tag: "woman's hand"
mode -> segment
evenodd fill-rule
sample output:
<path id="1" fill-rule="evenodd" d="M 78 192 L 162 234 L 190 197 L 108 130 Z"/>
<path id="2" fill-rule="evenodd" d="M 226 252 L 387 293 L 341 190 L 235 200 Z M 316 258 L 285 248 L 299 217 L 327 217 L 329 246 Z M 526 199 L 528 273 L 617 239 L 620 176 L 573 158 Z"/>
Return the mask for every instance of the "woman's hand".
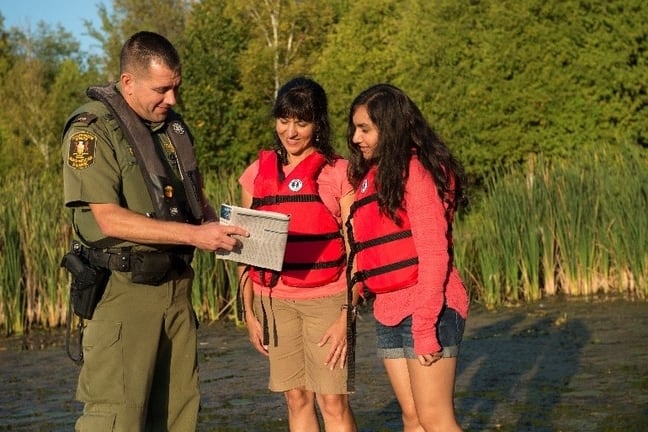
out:
<path id="1" fill-rule="evenodd" d="M 261 324 L 253 313 L 254 312 L 247 310 L 245 316 L 246 325 L 248 332 L 248 336 L 251 343 L 253 347 L 263 355 L 268 356 L 268 346 L 263 344 L 263 329 Z"/>
<path id="2" fill-rule="evenodd" d="M 435 353 L 420 355 L 417 356 L 417 357 L 421 365 L 426 366 L 430 366 L 442 358 L 442 351 Z"/>
<path id="3" fill-rule="evenodd" d="M 318 344 L 318 346 L 322 347 L 328 343 L 330 343 L 330 348 L 327 356 L 325 360 L 325 365 L 329 367 L 332 371 L 339 363 L 339 368 L 344 368 L 346 363 L 347 347 L 347 310 L 342 310 L 340 316 L 326 331 Z"/>

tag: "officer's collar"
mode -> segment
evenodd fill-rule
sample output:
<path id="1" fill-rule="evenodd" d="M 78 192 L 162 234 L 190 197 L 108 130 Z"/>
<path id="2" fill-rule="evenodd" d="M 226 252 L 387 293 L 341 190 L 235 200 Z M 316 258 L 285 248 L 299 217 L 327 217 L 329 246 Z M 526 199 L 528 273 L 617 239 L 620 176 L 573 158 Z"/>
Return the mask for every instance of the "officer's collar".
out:
<path id="1" fill-rule="evenodd" d="M 144 121 L 145 125 L 153 132 L 156 132 L 160 130 L 164 125 L 166 121 L 160 122 L 155 122 L 155 123 Z"/>

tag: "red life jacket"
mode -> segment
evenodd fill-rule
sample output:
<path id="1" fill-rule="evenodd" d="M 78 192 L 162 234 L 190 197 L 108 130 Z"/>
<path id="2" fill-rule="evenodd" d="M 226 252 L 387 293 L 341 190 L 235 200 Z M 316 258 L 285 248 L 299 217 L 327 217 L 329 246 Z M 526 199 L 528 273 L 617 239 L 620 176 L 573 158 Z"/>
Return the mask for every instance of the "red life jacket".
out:
<path id="1" fill-rule="evenodd" d="M 320 286 L 337 280 L 345 267 L 346 259 L 345 245 L 338 222 L 322 201 L 318 193 L 317 179 L 322 169 L 327 162 L 322 154 L 314 152 L 298 164 L 285 179 L 282 168 L 275 151 L 261 151 L 259 155 L 259 171 L 254 183 L 252 208 L 280 212 L 291 216 L 288 229 L 288 236 L 283 267 L 281 273 L 259 268 L 250 268 L 251 279 L 264 286 L 275 286 L 279 276 L 286 285 L 300 287 L 309 287 Z"/>
<path id="2" fill-rule="evenodd" d="M 375 183 L 376 168 L 374 165 L 360 183 L 355 193 L 355 201 L 351 208 L 349 220 L 353 220 L 352 225 L 348 222 L 347 229 L 351 252 L 355 256 L 356 264 L 356 272 L 354 276 L 356 280 L 362 282 L 365 289 L 376 294 L 394 291 L 414 285 L 418 279 L 418 257 L 412 236 L 410 222 L 406 212 L 402 208 L 396 212 L 402 223 L 400 227 L 390 218 L 381 212 L 378 204 Z"/>

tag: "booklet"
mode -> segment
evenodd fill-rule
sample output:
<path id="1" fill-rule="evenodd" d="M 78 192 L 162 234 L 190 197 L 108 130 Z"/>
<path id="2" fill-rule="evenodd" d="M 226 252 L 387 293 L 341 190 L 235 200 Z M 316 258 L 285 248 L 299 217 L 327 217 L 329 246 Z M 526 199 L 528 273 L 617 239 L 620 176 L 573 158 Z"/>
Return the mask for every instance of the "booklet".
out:
<path id="1" fill-rule="evenodd" d="M 288 233 L 288 227 L 290 216 L 277 212 L 257 210 L 225 204 L 221 204 L 220 211 L 220 224 L 235 225 L 245 228 L 250 233 L 249 237 L 236 237 L 241 242 L 241 246 L 233 251 L 218 250 L 216 254 L 217 258 L 234 261 L 240 263 L 277 271 L 281 271 L 283 262 Z"/>

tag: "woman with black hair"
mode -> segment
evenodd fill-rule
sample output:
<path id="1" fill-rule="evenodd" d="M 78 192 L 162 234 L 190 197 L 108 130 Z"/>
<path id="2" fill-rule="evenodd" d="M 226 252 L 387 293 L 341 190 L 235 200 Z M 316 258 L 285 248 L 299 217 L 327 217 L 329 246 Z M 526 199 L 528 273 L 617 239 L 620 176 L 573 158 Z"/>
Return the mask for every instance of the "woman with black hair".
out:
<path id="1" fill-rule="evenodd" d="M 245 310 L 245 318 L 251 343 L 261 353 L 269 357 L 270 367 L 269 390 L 284 393 L 287 402 L 290 431 L 320 431 L 314 403 L 320 407 L 326 431 L 356 431 L 356 426 L 349 402 L 347 351 L 352 349 L 352 341 L 347 338 L 348 325 L 354 316 L 345 276 L 346 254 L 346 241 L 343 227 L 354 195 L 346 176 L 347 161 L 336 155 L 331 145 L 326 93 L 322 87 L 310 78 L 296 77 L 280 87 L 272 112 L 275 122 L 275 149 L 260 151 L 258 159 L 247 168 L 239 179 L 242 189 L 242 206 L 290 214 L 289 233 L 282 271 L 278 272 L 251 267 L 240 268 Z"/>
<path id="2" fill-rule="evenodd" d="M 373 307 L 376 320 L 378 356 L 382 359 L 401 409 L 405 432 L 435 431 L 453 432 L 462 430 L 455 419 L 453 398 L 457 357 L 468 311 L 468 296 L 452 260 L 452 223 L 454 212 L 463 200 L 464 180 L 462 167 L 443 142 L 434 132 L 412 100 L 399 89 L 389 84 L 379 84 L 369 88 L 356 97 L 351 106 L 348 125 L 349 179 L 356 191 L 347 228 L 351 252 L 348 266 L 353 266 L 354 276 L 351 280 L 361 295 L 375 295 Z"/>

